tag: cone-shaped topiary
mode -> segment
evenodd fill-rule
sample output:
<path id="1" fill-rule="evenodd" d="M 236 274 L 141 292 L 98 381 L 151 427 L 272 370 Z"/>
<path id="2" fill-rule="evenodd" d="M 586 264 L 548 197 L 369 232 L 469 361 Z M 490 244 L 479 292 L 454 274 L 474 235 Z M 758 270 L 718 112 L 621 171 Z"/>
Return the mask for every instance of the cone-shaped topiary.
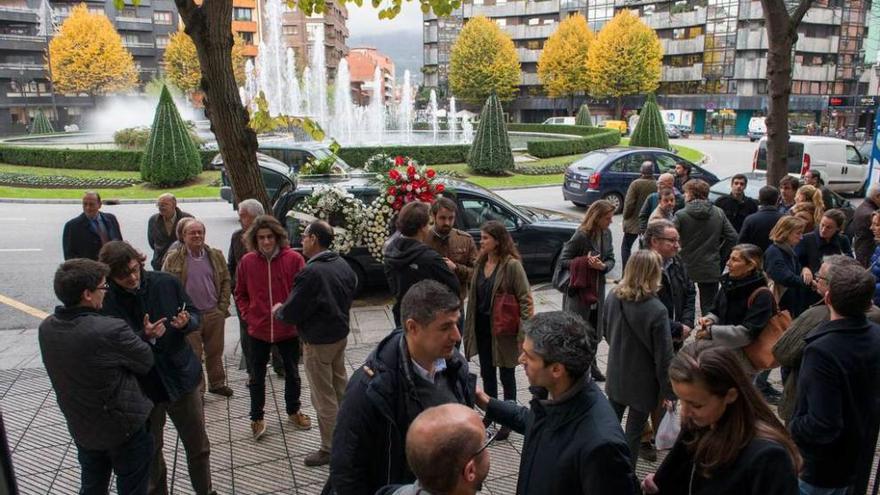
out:
<path id="1" fill-rule="evenodd" d="M 40 109 L 37 113 L 32 123 L 30 134 L 45 134 L 54 133 L 55 131 L 51 123 L 42 110 Z"/>
<path id="2" fill-rule="evenodd" d="M 646 101 L 639 114 L 639 120 L 631 136 L 630 143 L 631 146 L 655 147 L 665 149 L 670 149 L 668 138 L 663 120 L 656 102 L 654 94 L 648 94 Z"/>
<path id="3" fill-rule="evenodd" d="M 490 175 L 500 175 L 515 168 L 507 130 L 503 117 L 503 111 L 497 95 L 493 92 L 487 99 L 481 112 L 479 124 L 475 137 L 468 155 L 468 166 L 475 172 Z"/>
<path id="4" fill-rule="evenodd" d="M 575 125 L 584 126 L 592 126 L 592 122 L 591 117 L 588 106 L 585 102 L 581 106 L 576 115 Z"/>
<path id="5" fill-rule="evenodd" d="M 144 181 L 163 187 L 180 184 L 198 175 L 201 171 L 201 161 L 196 147 L 189 135 L 186 127 L 167 88 L 163 86 L 150 134 L 143 155 L 140 166 L 141 176 Z"/>

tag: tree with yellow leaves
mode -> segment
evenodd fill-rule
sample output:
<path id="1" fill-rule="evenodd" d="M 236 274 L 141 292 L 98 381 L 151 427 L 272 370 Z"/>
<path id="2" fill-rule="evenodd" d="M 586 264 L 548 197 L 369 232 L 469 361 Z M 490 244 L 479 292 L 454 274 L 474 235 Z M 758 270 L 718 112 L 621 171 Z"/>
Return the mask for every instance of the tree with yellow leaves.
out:
<path id="1" fill-rule="evenodd" d="M 138 73 L 132 56 L 123 46 L 121 38 L 106 15 L 90 13 L 84 3 L 76 6 L 72 9 L 70 15 L 61 25 L 58 33 L 49 44 L 49 57 L 53 85 L 57 91 L 64 93 L 85 93 L 93 97 L 97 95 L 130 90 L 138 84 Z"/>
<path id="2" fill-rule="evenodd" d="M 171 83 L 180 90 L 190 96 L 199 90 L 202 75 L 195 45 L 190 37 L 183 30 L 172 34 L 166 47 L 163 58 L 163 63 L 166 75 Z M 245 79 L 244 68 L 246 60 L 244 54 L 244 39 L 236 33 L 232 51 L 232 61 L 235 80 L 238 85 L 242 85 Z"/>
<path id="3" fill-rule="evenodd" d="M 538 61 L 538 76 L 548 95 L 553 98 L 569 97 L 569 115 L 574 112 L 574 96 L 579 93 L 585 93 L 589 86 L 588 57 L 588 50 L 594 36 L 587 24 L 586 19 L 578 13 L 563 20 L 558 27 L 545 43 Z"/>
<path id="4" fill-rule="evenodd" d="M 641 21 L 635 14 L 628 10 L 622 10 L 600 30 L 596 38 L 590 45 L 588 55 L 590 94 L 597 97 L 611 97 L 617 99 L 617 108 L 616 115 L 620 118 L 622 114 L 622 97 L 629 95 L 653 92 L 659 87 L 662 63 L 662 47 L 655 31 Z"/>
<path id="5" fill-rule="evenodd" d="M 514 98 L 520 81 L 520 67 L 517 53 L 511 38 L 499 28 L 497 24 L 483 16 L 478 16 L 470 19 L 461 31 L 451 51 L 449 69 L 449 80 L 453 96 L 471 103 L 482 103 L 494 91 L 501 100 L 510 100 Z"/>

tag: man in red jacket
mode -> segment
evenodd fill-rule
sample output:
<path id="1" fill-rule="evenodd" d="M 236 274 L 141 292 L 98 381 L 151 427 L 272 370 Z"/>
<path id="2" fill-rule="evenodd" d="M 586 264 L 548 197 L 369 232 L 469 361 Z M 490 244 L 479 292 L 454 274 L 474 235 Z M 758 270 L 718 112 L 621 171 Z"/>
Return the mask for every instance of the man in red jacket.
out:
<path id="1" fill-rule="evenodd" d="M 273 305 L 286 301 L 292 289 L 294 279 L 305 265 L 304 258 L 290 247 L 286 231 L 274 217 L 267 215 L 257 217 L 244 236 L 250 251 L 242 257 L 237 270 L 235 299 L 241 318 L 246 321 L 250 344 L 250 367 L 252 375 L 248 385 L 251 403 L 250 410 L 252 433 L 256 441 L 266 430 L 264 418 L 266 366 L 269 360 L 271 345 L 276 345 L 281 355 L 285 370 L 285 397 L 286 411 L 293 426 L 298 429 L 309 429 L 311 425 L 310 418 L 300 411 L 301 382 L 298 370 L 300 347 L 297 328 L 274 318 L 272 312 Z"/>

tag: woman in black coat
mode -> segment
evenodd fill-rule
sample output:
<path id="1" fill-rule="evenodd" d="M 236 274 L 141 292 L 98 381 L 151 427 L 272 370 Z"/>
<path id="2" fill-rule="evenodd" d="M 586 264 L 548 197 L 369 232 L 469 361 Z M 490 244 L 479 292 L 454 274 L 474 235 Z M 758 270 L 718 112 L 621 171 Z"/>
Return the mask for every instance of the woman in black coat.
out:
<path id="1" fill-rule="evenodd" d="M 764 256 L 764 264 L 767 275 L 773 283 L 773 291 L 778 301 L 781 310 L 788 310 L 793 319 L 801 314 L 814 300 L 812 287 L 814 287 L 813 272 L 807 267 L 802 267 L 794 248 L 801 242 L 804 226 L 803 220 L 790 216 L 781 218 L 770 234 L 770 240 L 774 242 L 767 250 Z"/>
<path id="2" fill-rule="evenodd" d="M 783 426 L 754 388 L 731 350 L 700 341 L 684 346 L 672 361 L 669 371 L 672 386 L 679 399 L 682 432 L 656 473 L 647 476 L 641 485 L 645 494 L 670 495 L 797 495 L 799 491 L 797 474 L 800 463 L 799 451 Z"/>
<path id="3" fill-rule="evenodd" d="M 804 235 L 802 240 L 797 244 L 795 251 L 802 267 L 809 268 L 814 276 L 818 271 L 825 256 L 842 255 L 853 257 L 852 247 L 850 241 L 843 233 L 846 220 L 845 214 L 840 209 L 832 209 L 824 212 L 817 229 Z"/>

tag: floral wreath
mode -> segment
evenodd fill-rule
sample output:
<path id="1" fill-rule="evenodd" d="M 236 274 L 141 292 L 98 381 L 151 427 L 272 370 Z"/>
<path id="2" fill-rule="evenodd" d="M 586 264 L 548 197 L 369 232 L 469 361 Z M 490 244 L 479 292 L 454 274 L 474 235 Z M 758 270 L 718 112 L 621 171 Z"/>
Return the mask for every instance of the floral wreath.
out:
<path id="1" fill-rule="evenodd" d="M 395 158 L 385 153 L 378 153 L 369 157 L 364 163 L 364 171 L 378 174 L 382 176 L 386 175 L 391 169 L 397 166 Z"/>
<path id="2" fill-rule="evenodd" d="M 326 221 L 334 228 L 335 234 L 331 249 L 341 254 L 347 254 L 352 248 L 360 243 L 369 221 L 368 210 L 365 204 L 350 193 L 336 186 L 318 185 L 294 210 L 288 213 L 288 217 L 297 221 L 300 235 L 304 230 L 307 224 L 319 219 Z"/>

